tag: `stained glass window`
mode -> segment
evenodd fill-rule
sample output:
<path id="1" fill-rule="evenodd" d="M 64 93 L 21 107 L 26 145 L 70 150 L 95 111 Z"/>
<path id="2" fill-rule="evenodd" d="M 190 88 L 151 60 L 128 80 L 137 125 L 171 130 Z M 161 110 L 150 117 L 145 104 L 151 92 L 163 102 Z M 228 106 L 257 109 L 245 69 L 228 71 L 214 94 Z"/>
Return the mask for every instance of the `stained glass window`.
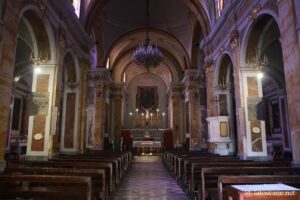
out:
<path id="1" fill-rule="evenodd" d="M 217 18 L 221 16 L 222 11 L 224 7 L 224 0 L 215 0 L 215 4 L 216 14 Z"/>
<path id="2" fill-rule="evenodd" d="M 75 11 L 76 14 L 79 18 L 80 14 L 80 6 L 81 0 L 72 0 L 72 1 Z"/>

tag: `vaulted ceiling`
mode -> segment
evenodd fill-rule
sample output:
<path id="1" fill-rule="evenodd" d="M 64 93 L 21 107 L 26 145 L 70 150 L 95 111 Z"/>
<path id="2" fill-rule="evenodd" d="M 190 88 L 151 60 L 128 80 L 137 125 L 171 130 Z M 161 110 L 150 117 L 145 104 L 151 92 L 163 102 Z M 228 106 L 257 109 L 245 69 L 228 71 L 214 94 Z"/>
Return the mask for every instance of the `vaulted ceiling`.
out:
<path id="1" fill-rule="evenodd" d="M 113 50 L 113 48 L 121 45 L 115 44 L 121 42 L 129 45 L 124 47 L 127 51 L 145 40 L 146 34 L 146 0 L 86 0 L 86 12 L 84 20 L 86 29 L 94 36 L 98 57 L 98 65 L 104 65 L 107 58 L 111 56 L 111 52 L 116 52 L 121 50 Z M 209 27 L 209 23 L 203 3 L 196 0 L 149 0 L 149 8 L 150 12 L 149 23 L 150 28 L 157 34 L 150 36 L 151 41 L 155 44 L 159 43 L 159 46 L 167 51 L 169 55 L 173 56 L 182 67 L 185 61 L 190 64 L 191 57 L 193 49 L 203 36 L 207 34 Z M 197 34 L 197 38 L 195 41 L 194 36 L 195 31 L 202 34 Z M 194 31 L 197 26 L 202 30 Z M 127 41 L 123 37 L 128 36 Z M 177 44 L 173 44 L 175 40 Z M 167 38 L 174 38 L 169 40 Z M 136 34 L 131 34 L 133 32 Z"/>

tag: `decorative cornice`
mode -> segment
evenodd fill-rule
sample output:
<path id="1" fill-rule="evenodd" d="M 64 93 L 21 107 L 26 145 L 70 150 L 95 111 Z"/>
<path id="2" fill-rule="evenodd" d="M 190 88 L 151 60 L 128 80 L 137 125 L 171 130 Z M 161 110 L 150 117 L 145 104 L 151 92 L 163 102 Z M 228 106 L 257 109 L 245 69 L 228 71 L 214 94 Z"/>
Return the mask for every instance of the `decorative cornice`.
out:
<path id="1" fill-rule="evenodd" d="M 235 30 L 231 33 L 230 37 L 229 41 L 230 41 L 231 48 L 232 50 L 236 48 L 238 44 L 239 34 L 240 33 L 236 30 Z"/>
<path id="2" fill-rule="evenodd" d="M 111 76 L 111 74 L 109 70 L 104 68 L 98 68 L 94 69 L 90 69 L 88 73 L 88 80 L 94 82 L 96 84 L 106 84 L 112 81 Z"/>
<path id="3" fill-rule="evenodd" d="M 52 15 L 51 18 L 49 16 L 49 20 L 52 19 L 52 20 L 56 26 L 62 28 L 67 36 L 71 38 L 72 38 L 71 44 L 72 43 L 76 43 L 80 49 L 84 54 L 88 54 L 90 49 L 91 49 L 94 44 L 92 40 L 89 35 L 88 35 L 84 29 L 84 28 L 77 17 L 71 4 L 70 1 L 52 0 L 53 1 L 40 0 L 36 0 L 34 1 L 41 2 L 42 2 L 47 11 L 47 15 Z"/>
<path id="4" fill-rule="evenodd" d="M 253 7 L 251 12 L 248 17 L 248 21 L 251 22 L 256 18 L 259 12 L 262 8 L 262 5 L 260 4 L 258 4 Z"/>

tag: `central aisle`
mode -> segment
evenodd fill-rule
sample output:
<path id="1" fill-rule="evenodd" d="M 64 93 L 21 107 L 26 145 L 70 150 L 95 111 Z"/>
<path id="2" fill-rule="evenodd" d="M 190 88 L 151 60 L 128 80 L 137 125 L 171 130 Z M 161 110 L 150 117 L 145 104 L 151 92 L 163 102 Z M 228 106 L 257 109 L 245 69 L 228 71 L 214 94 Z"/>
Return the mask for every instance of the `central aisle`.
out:
<path id="1" fill-rule="evenodd" d="M 141 157 L 136 157 L 136 163 L 133 164 L 132 167 L 122 182 L 112 198 L 114 200 L 187 200 L 188 198 L 176 182 L 168 173 L 164 167 L 161 161 L 158 157 L 152 156 L 145 156 Z"/>

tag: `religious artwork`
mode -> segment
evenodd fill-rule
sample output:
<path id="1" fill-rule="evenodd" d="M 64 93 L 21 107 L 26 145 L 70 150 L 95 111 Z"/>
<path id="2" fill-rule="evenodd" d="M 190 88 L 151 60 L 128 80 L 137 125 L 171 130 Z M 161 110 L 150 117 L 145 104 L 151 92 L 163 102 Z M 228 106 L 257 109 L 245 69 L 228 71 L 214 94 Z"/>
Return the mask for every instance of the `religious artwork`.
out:
<path id="1" fill-rule="evenodd" d="M 144 107 L 144 109 L 157 108 L 158 104 L 157 101 L 158 97 L 157 92 L 157 87 L 155 86 L 146 86 L 140 87 L 139 85 L 137 92 L 137 106 L 141 111 Z"/>
<path id="2" fill-rule="evenodd" d="M 48 115 L 49 101 L 49 93 L 47 92 L 32 92 L 32 96 L 30 106 L 30 112 L 29 112 L 31 116 L 36 115 Z"/>
<path id="3" fill-rule="evenodd" d="M 94 108 L 91 107 L 87 109 L 86 122 L 86 146 L 89 148 L 93 147 L 94 128 Z"/>
<path id="4" fill-rule="evenodd" d="M 228 123 L 226 122 L 220 122 L 220 136 L 223 137 L 228 137 L 229 135 L 228 127 Z"/>

